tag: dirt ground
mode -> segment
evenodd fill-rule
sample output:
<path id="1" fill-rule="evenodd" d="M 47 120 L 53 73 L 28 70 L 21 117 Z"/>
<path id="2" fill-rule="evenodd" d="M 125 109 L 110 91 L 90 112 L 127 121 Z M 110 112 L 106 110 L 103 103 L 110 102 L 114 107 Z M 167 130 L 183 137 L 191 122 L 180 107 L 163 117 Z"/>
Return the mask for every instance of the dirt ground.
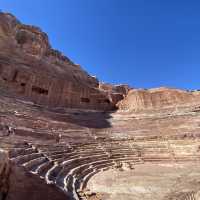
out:
<path id="1" fill-rule="evenodd" d="M 88 183 L 88 188 L 93 192 L 101 194 L 103 200 L 116 200 L 114 199 L 123 200 L 171 200 L 180 199 L 182 200 L 189 199 L 193 196 L 195 200 L 199 200 L 200 182 L 200 168 L 198 167 L 200 163 L 189 163 L 185 164 L 146 164 L 135 166 L 135 169 L 128 171 L 110 170 L 96 174 Z"/>

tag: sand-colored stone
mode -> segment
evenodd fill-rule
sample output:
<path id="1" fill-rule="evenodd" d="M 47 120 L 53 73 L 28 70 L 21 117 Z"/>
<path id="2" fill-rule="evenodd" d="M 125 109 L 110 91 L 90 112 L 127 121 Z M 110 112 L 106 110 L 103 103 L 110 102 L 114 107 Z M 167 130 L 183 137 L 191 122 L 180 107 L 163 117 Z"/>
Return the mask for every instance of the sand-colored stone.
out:
<path id="1" fill-rule="evenodd" d="M 176 164 L 171 163 L 167 164 L 147 164 L 135 166 L 135 169 L 130 171 L 125 171 L 109 170 L 104 172 L 100 172 L 91 179 L 88 184 L 88 188 L 92 191 L 98 194 L 101 194 L 101 200 L 116 200 L 114 199 L 122 200 L 162 200 L 199 200 L 200 186 L 199 180 L 200 174 L 200 169 L 196 166 L 200 164 L 198 163 Z"/>
<path id="2" fill-rule="evenodd" d="M 133 111 L 144 110 L 151 109 L 151 110 L 167 108 L 175 108 L 181 106 L 188 105 L 186 106 L 193 105 L 199 105 L 200 96 L 200 92 L 196 91 L 188 91 L 177 89 L 166 88 L 162 87 L 163 88 L 158 88 L 146 90 L 142 89 L 136 89 L 130 90 L 127 96 L 123 100 L 118 103 L 118 107 L 122 110 Z"/>

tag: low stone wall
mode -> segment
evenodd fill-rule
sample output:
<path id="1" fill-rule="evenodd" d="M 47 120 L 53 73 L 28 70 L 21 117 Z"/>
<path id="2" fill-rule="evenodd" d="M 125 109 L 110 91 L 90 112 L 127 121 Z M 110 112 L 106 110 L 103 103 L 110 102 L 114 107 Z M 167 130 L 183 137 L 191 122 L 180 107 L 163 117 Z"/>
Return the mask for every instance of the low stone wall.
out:
<path id="1" fill-rule="evenodd" d="M 0 150 L 0 200 L 5 200 L 8 193 L 9 185 L 9 178 L 10 170 L 9 161 L 8 157 L 7 152 L 6 152 L 1 149 Z"/>

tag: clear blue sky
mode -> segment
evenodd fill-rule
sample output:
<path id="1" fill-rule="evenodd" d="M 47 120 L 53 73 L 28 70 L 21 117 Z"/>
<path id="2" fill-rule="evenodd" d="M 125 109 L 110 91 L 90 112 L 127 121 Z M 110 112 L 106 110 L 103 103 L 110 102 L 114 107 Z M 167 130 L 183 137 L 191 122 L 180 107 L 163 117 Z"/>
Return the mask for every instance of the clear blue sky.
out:
<path id="1" fill-rule="evenodd" d="M 76 63 L 78 63 L 92 75 L 96 75 L 102 81 L 114 83 L 127 83 L 134 87 L 147 88 L 163 86 L 175 87 L 189 89 L 200 89 L 200 1 L 196 0 L 102 0 L 1 0 L 0 7 L 3 11 L 13 13 L 21 22 L 39 26 L 42 30 L 48 34 L 51 43 L 53 47 L 61 51 Z"/>

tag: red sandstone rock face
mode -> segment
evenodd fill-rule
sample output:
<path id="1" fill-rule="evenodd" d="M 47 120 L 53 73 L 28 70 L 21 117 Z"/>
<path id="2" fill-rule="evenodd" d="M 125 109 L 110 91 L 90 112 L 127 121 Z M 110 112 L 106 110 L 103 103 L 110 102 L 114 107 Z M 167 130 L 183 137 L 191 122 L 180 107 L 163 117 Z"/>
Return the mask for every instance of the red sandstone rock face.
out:
<path id="1" fill-rule="evenodd" d="M 200 104 L 199 103 L 200 97 L 200 92 L 196 91 L 197 92 L 190 92 L 182 90 L 166 88 L 158 88 L 154 89 L 146 90 L 140 89 L 136 89 L 130 90 L 127 96 L 124 100 L 123 100 L 118 103 L 118 107 L 122 110 L 126 110 L 133 111 L 149 109 L 160 109 L 164 108 L 173 107 L 175 108 L 179 106 L 196 105 Z"/>
<path id="2" fill-rule="evenodd" d="M 100 83 L 96 78 L 91 76 L 78 65 L 73 63 L 71 60 L 58 51 L 51 48 L 48 40 L 48 36 L 36 27 L 22 24 L 11 14 L 0 13 L 0 88 L 4 90 L 9 91 L 18 96 L 27 98 L 35 103 L 55 107 L 80 108 L 85 109 L 108 110 L 114 109 L 116 105 L 122 110 L 127 110 L 131 111 L 149 109 L 156 109 L 186 105 L 197 105 L 200 98 L 199 92 L 188 92 L 181 90 L 165 88 L 147 90 L 137 89 L 131 89 L 126 85 L 115 85 Z"/>
<path id="3" fill-rule="evenodd" d="M 36 103 L 51 106 L 59 106 L 75 108 L 93 109 L 102 110 L 111 110 L 116 106 L 111 102 L 107 93 L 99 89 L 99 83 L 96 78 L 92 77 L 79 66 L 75 64 L 69 59 L 56 50 L 52 49 L 48 40 L 48 36 L 37 27 L 21 24 L 12 14 L 0 13 L 0 87 L 12 92 L 21 97 L 26 97 Z"/>
<path id="4" fill-rule="evenodd" d="M 106 92 L 108 95 L 111 102 L 115 105 L 125 97 L 128 93 L 131 88 L 127 85 L 123 84 L 119 85 L 115 85 L 104 83 L 100 83 L 99 86 L 100 90 Z"/>
<path id="5" fill-rule="evenodd" d="M 6 198 L 9 188 L 9 180 L 10 170 L 10 166 L 8 157 L 7 153 L 0 148 L 0 199 L 4 200 Z"/>
<path id="6" fill-rule="evenodd" d="M 117 93 L 125 95 L 127 95 L 129 90 L 132 89 L 127 85 L 126 84 L 114 85 L 106 83 L 100 83 L 99 86 L 100 89 L 111 93 Z"/>

